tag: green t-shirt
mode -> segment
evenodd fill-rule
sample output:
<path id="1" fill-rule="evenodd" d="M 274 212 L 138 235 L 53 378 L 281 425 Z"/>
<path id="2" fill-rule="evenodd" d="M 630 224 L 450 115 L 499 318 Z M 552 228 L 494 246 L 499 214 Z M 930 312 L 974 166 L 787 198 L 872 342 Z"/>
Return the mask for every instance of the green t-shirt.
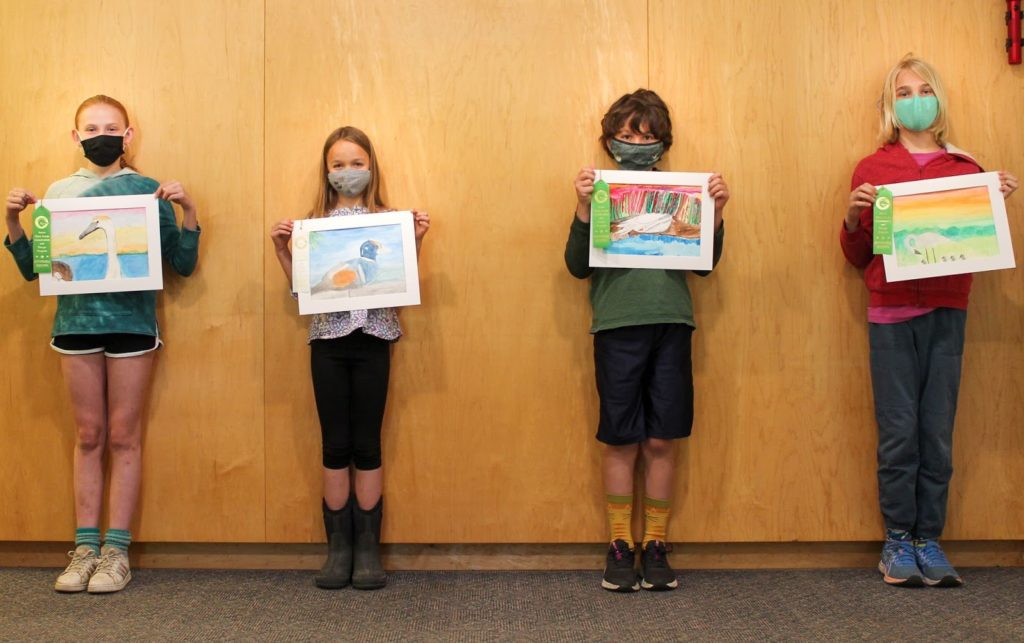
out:
<path id="1" fill-rule="evenodd" d="M 589 263 L 589 223 L 584 223 L 574 216 L 565 250 L 565 260 L 570 273 L 579 278 L 591 277 L 590 296 L 593 314 L 590 333 L 628 326 L 667 323 L 682 323 L 695 327 L 692 299 L 688 288 L 685 270 L 610 268 L 590 268 Z M 717 264 L 721 256 L 724 237 L 724 223 L 714 234 L 713 266 Z M 708 272 L 692 271 L 704 277 Z"/>

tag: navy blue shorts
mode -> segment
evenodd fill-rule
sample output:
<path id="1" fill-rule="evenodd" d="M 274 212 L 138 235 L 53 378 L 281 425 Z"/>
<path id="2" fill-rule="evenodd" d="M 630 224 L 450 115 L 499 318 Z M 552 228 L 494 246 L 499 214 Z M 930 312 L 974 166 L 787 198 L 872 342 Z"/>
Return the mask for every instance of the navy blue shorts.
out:
<path id="1" fill-rule="evenodd" d="M 597 387 L 600 399 L 600 419 L 596 439 L 608 445 L 623 445 L 639 443 L 649 438 L 670 439 L 684 438 L 690 435 L 693 422 L 693 388 L 691 350 L 692 327 L 683 323 L 633 326 L 601 331 L 594 334 L 594 356 Z"/>

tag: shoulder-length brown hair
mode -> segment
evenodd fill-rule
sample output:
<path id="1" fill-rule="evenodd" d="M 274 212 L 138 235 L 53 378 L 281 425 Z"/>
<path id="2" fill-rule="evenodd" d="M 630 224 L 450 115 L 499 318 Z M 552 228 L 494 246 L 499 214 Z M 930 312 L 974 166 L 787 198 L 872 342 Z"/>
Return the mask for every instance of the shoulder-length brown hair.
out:
<path id="1" fill-rule="evenodd" d="M 82 112 L 87 108 L 93 105 L 100 104 L 108 105 L 118 110 L 123 117 L 126 131 L 130 126 L 130 122 L 127 110 L 123 104 L 114 98 L 104 95 L 95 95 L 82 102 L 77 109 L 75 115 L 75 129 L 78 130 L 78 123 Z M 138 171 L 135 167 L 128 162 L 127 157 L 128 152 L 126 149 L 119 159 L 119 165 L 122 169 L 127 168 Z"/>
<path id="2" fill-rule="evenodd" d="M 327 155 L 335 143 L 342 140 L 350 141 L 361 147 L 368 155 L 371 175 L 370 182 L 364 193 L 364 201 L 369 212 L 379 212 L 387 208 L 382 197 L 382 180 L 375 151 L 367 135 L 360 129 L 350 126 L 344 126 L 333 131 L 327 138 L 323 147 L 321 156 L 319 189 L 310 216 L 314 217 L 323 217 L 329 213 L 336 203 L 339 195 L 330 183 L 328 179 L 329 170 L 328 166 Z"/>

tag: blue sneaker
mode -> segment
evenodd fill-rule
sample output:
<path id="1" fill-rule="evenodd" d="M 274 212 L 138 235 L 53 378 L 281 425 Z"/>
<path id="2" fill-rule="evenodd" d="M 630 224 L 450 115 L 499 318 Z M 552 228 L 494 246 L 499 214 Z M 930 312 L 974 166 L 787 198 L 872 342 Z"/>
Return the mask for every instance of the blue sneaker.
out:
<path id="1" fill-rule="evenodd" d="M 904 587 L 919 587 L 923 585 L 922 575 L 917 563 L 917 559 L 915 554 L 916 548 L 910 534 L 906 531 L 886 529 L 886 538 L 878 568 L 883 575 L 883 579 L 887 584 Z"/>
<path id="2" fill-rule="evenodd" d="M 924 584 L 934 587 L 955 587 L 963 585 L 963 581 L 946 557 L 943 550 L 937 541 L 932 539 L 914 540 L 914 552 L 917 564 L 922 572 Z"/>

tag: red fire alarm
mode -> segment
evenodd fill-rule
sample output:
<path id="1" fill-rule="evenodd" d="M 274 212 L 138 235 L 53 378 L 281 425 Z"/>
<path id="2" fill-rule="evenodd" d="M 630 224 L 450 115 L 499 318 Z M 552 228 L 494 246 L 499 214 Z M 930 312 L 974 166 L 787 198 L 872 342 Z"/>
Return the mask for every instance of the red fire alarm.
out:
<path id="1" fill-rule="evenodd" d="M 1021 64 L 1022 60 L 1022 36 L 1021 27 L 1022 23 L 1021 0 L 1007 0 L 1007 4 L 1006 21 L 1008 33 L 1006 47 L 1008 54 L 1008 60 L 1009 64 L 1014 65 Z"/>

